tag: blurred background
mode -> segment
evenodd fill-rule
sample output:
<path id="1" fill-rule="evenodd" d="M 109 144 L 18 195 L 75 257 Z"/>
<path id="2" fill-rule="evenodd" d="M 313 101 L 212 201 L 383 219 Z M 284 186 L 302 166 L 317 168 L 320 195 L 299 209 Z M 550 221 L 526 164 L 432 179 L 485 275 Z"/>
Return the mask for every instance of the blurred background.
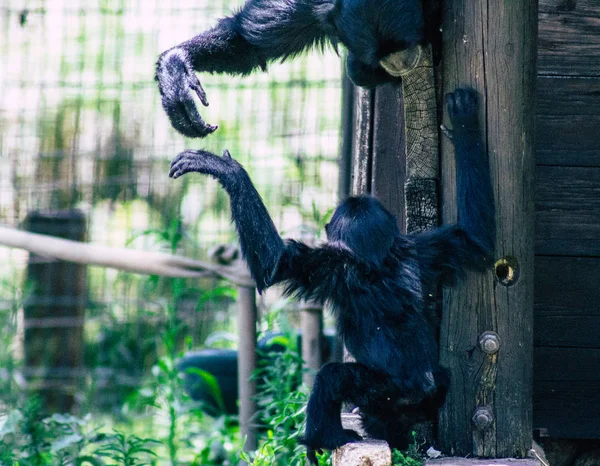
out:
<path id="1" fill-rule="evenodd" d="M 270 65 L 268 73 L 258 73 L 246 78 L 200 75 L 211 105 L 201 113 L 209 123 L 219 124 L 219 130 L 204 140 L 186 140 L 172 129 L 162 109 L 153 71 L 159 53 L 213 26 L 217 18 L 232 12 L 243 2 L 226 0 L 51 0 L 0 0 L 0 221 L 3 226 L 48 232 L 94 243 L 176 253 L 203 260 L 214 245 L 235 241 L 227 196 L 211 178 L 190 175 L 174 182 L 167 177 L 170 160 L 185 148 L 204 148 L 219 154 L 225 147 L 246 167 L 281 233 L 292 237 L 319 231 L 337 200 L 342 96 L 341 88 L 342 62 L 333 51 L 312 52 L 288 63 Z M 209 346 L 235 347 L 235 288 L 217 280 L 167 280 L 86 266 L 83 283 L 66 284 L 57 301 L 43 302 L 38 282 L 41 274 L 25 251 L 0 247 L 0 408 L 4 413 L 21 404 L 38 376 L 39 389 L 70 391 L 72 413 L 110 413 L 109 425 L 130 421 L 125 413 L 133 392 L 138 394 L 146 376 L 157 376 L 156 361 L 185 349 Z M 65 353 L 81 351 L 83 360 L 73 364 L 68 355 L 64 370 L 43 374 L 27 373 L 27 367 L 58 350 Z M 269 328 L 281 311 L 296 308 L 273 292 L 260 302 L 262 328 Z M 52 308 L 79 305 L 84 314 L 72 318 L 54 319 Z M 82 331 L 84 348 L 71 348 L 68 335 Z M 47 219 L 48 211 L 70 212 L 62 223 Z M 36 309 L 40 317 L 25 328 L 23 314 Z"/>

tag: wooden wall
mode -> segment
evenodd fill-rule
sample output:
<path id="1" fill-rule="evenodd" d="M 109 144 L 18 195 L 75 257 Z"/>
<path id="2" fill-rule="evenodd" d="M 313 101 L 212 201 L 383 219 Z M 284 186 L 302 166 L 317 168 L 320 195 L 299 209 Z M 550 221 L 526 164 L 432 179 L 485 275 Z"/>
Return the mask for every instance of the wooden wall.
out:
<path id="1" fill-rule="evenodd" d="M 600 0 L 539 0 L 539 38 L 537 120 L 535 308 L 534 425 L 543 435 L 574 438 L 600 438 Z"/>

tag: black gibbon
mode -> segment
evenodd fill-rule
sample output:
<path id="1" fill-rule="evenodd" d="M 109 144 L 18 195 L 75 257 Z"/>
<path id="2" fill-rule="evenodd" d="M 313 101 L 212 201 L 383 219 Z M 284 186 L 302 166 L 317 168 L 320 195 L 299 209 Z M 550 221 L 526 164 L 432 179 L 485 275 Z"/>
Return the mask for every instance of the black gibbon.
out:
<path id="1" fill-rule="evenodd" d="M 307 446 L 310 461 L 316 462 L 315 450 L 334 449 L 357 438 L 357 434 L 342 428 L 340 410 L 343 402 L 350 401 L 359 407 L 365 429 L 371 437 L 386 440 L 394 448 L 406 447 L 412 419 L 433 417 L 444 399 L 449 380 L 446 370 L 440 366 L 435 326 L 425 314 L 425 303 L 440 284 L 451 285 L 466 268 L 483 269 L 490 266 L 494 247 L 495 223 L 494 203 L 487 158 L 483 148 L 477 122 L 477 99 L 474 91 L 459 89 L 445 98 L 453 128 L 452 140 L 455 147 L 458 215 L 458 224 L 445 225 L 426 233 L 404 235 L 399 232 L 396 220 L 375 198 L 367 196 L 351 197 L 341 203 L 326 228 L 327 242 L 320 247 L 311 247 L 293 240 L 284 241 L 279 235 L 260 197 L 243 167 L 225 151 L 221 157 L 204 151 L 185 151 L 172 162 L 170 177 L 177 178 L 189 172 L 196 172 L 212 176 L 218 180 L 229 194 L 233 221 L 239 235 L 242 251 L 259 291 L 282 281 L 288 294 L 329 303 L 337 319 L 337 329 L 357 362 L 351 363 L 331 363 L 324 366 L 317 375 L 307 409 L 307 425 L 303 441 Z"/>

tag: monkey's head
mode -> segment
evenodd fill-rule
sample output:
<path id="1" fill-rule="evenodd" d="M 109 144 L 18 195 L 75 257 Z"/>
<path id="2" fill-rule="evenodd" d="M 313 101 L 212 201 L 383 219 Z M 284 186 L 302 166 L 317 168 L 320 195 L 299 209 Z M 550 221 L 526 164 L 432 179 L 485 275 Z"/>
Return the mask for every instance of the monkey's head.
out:
<path id="1" fill-rule="evenodd" d="M 329 242 L 340 244 L 349 249 L 359 260 L 380 267 L 399 234 L 396 218 L 375 198 L 368 196 L 347 197 L 335 211 L 330 222 L 325 228 Z"/>
<path id="2" fill-rule="evenodd" d="M 381 66 L 386 72 L 393 76 L 398 77 L 413 69 L 419 62 L 421 55 L 421 48 L 425 40 L 422 0 L 336 0 L 336 4 L 330 15 L 330 19 L 333 23 L 341 42 L 362 62 L 374 68 Z"/>

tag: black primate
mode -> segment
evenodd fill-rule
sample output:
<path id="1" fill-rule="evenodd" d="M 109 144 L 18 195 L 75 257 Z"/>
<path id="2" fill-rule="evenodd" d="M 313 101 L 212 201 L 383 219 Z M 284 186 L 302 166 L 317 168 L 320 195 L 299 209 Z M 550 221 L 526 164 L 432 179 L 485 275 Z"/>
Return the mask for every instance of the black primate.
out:
<path id="1" fill-rule="evenodd" d="M 458 224 L 441 227 L 423 234 L 401 235 L 396 220 L 375 198 L 364 196 L 348 198 L 338 207 L 326 229 L 328 242 L 314 248 L 293 240 L 283 241 L 245 170 L 225 151 L 221 157 L 202 151 L 185 151 L 172 162 L 170 176 L 176 178 L 188 172 L 206 173 L 219 180 L 230 196 L 232 216 L 240 238 L 242 251 L 260 291 L 276 283 L 283 282 L 288 293 L 329 303 L 337 318 L 337 327 L 349 350 L 356 359 L 356 363 L 332 363 L 324 366 L 317 375 L 307 410 L 307 425 L 304 439 L 311 461 L 315 462 L 314 449 L 333 449 L 357 438 L 355 433 L 343 430 L 340 418 L 341 403 L 349 400 L 359 407 L 365 429 L 372 437 L 386 440 L 395 448 L 406 447 L 407 434 L 416 418 L 433 416 L 443 401 L 449 380 L 446 370 L 439 365 L 436 330 L 424 311 L 424 302 L 440 283 L 449 285 L 467 268 L 483 269 L 489 265 L 493 253 L 495 228 L 493 197 L 487 160 L 479 134 L 476 113 L 476 95 L 474 91 L 460 89 L 447 96 L 448 110 L 453 127 L 452 138 L 455 148 L 458 203 Z"/>
<path id="2" fill-rule="evenodd" d="M 203 105 L 208 106 L 206 95 L 194 71 L 215 73 L 248 74 L 257 69 L 266 70 L 267 62 L 286 59 L 299 54 L 310 47 L 341 43 L 349 49 L 347 66 L 349 76 L 357 85 L 369 87 L 392 81 L 415 65 L 420 55 L 420 46 L 431 34 L 424 31 L 423 8 L 420 0 L 248 0 L 234 16 L 220 19 L 215 27 L 161 54 L 158 60 L 156 74 L 163 106 L 175 129 L 188 137 L 204 137 L 218 128 L 203 121 L 198 111 L 191 92 L 196 93 Z M 425 0 L 428 31 L 436 22 L 437 0 Z"/>

